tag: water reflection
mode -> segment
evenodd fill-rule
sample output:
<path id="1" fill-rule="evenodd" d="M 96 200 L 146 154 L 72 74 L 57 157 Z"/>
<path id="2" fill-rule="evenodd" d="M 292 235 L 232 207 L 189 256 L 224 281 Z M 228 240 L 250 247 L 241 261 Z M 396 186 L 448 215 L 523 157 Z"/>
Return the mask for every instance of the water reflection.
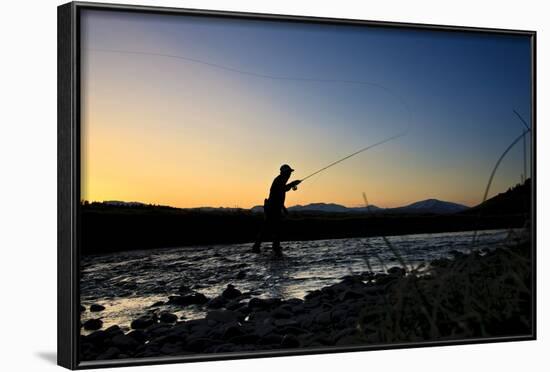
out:
<path id="1" fill-rule="evenodd" d="M 373 270 L 382 272 L 383 268 L 376 256 L 389 266 L 397 265 L 396 258 L 381 238 L 350 238 L 286 243 L 285 258 L 274 260 L 271 251 L 267 250 L 259 255 L 249 253 L 250 244 L 221 245 L 164 249 L 151 251 L 137 251 L 84 257 L 82 261 L 81 302 L 87 309 L 91 303 L 101 303 L 107 308 L 100 313 L 83 312 L 83 319 L 102 317 L 104 328 L 114 324 L 128 327 L 132 320 L 151 310 L 151 305 L 159 301 L 166 301 L 169 295 L 177 294 L 181 286 L 190 287 L 210 297 L 218 296 L 230 282 L 244 292 L 249 291 L 257 297 L 303 298 L 308 292 L 336 282 L 342 277 L 351 273 L 360 273 L 368 269 L 364 258 L 368 257 Z M 466 252 L 470 247 L 472 232 L 424 234 L 393 237 L 389 239 L 409 264 L 417 264 L 441 257 L 452 257 L 452 250 Z M 479 246 L 495 247 L 506 237 L 507 231 L 503 230 L 483 231 L 479 235 Z M 183 308 L 168 306 L 162 306 L 157 309 L 174 312 L 180 317 L 191 319 L 204 316 L 204 308 L 195 306 Z"/>

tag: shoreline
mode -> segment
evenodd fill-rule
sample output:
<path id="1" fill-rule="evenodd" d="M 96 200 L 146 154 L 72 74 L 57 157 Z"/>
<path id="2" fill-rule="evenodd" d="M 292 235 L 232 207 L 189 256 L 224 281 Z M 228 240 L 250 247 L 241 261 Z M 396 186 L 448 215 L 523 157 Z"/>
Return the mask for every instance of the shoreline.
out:
<path id="1" fill-rule="evenodd" d="M 85 256 L 122 252 L 193 246 L 253 243 L 263 223 L 263 216 L 249 214 L 241 215 L 196 216 L 190 215 L 158 216 L 154 214 L 137 215 L 87 213 L 83 215 L 83 234 L 81 254 Z M 281 241 L 311 241 L 318 240 L 410 235 L 415 234 L 430 234 L 450 232 L 458 232 L 520 228 L 524 226 L 525 216 L 520 214 L 503 216 L 485 216 L 481 217 L 470 215 L 358 216 L 325 215 L 315 217 L 309 216 L 291 215 L 282 221 L 282 229 Z"/>
<path id="2" fill-rule="evenodd" d="M 204 318 L 185 321 L 180 321 L 176 315 L 151 308 L 131 323 L 131 331 L 125 332 L 117 325 L 80 337 L 82 360 L 96 360 L 149 357 L 206 353 L 355 345 L 430 340 L 443 340 L 525 334 L 530 331 L 530 293 L 523 293 L 530 285 L 530 244 L 523 242 L 507 247 L 485 252 L 457 253 L 454 259 L 438 259 L 431 261 L 429 267 L 417 272 L 397 266 L 390 267 L 387 274 L 364 273 L 343 277 L 338 283 L 312 291 L 302 299 L 261 299 L 242 292 L 230 284 L 218 297 L 210 298 L 189 289 L 167 299 L 168 304 L 184 307 L 192 304 L 203 306 L 208 311 Z M 459 300 L 466 290 L 472 290 L 476 298 Z M 87 321 L 86 327 L 101 328 L 99 321 Z M 500 298 L 511 297 L 506 308 L 499 306 Z M 507 283 L 518 279 L 524 283 Z M 471 314 L 473 304 L 479 308 Z"/>

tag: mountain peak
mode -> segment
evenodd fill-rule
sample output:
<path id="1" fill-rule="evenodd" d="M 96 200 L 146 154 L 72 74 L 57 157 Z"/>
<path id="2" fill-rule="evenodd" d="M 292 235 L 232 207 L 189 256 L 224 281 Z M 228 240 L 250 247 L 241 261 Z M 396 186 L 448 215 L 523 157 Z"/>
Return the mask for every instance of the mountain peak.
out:
<path id="1" fill-rule="evenodd" d="M 462 212 L 470 207 L 456 203 L 431 198 L 416 202 L 397 209 L 421 211 L 428 213 L 444 214 Z"/>

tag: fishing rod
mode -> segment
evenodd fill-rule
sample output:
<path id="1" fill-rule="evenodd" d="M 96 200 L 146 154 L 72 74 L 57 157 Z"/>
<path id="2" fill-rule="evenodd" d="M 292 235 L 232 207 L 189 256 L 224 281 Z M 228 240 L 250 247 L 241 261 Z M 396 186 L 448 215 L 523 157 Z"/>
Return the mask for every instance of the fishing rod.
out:
<path id="1" fill-rule="evenodd" d="M 399 134 L 385 139 L 381 141 L 371 145 L 365 147 L 346 156 L 338 160 L 333 162 L 322 168 L 316 171 L 301 179 L 299 183 L 302 183 L 309 178 L 322 172 L 346 160 L 359 154 L 375 147 L 396 139 L 406 135 L 408 133 L 404 132 Z"/>

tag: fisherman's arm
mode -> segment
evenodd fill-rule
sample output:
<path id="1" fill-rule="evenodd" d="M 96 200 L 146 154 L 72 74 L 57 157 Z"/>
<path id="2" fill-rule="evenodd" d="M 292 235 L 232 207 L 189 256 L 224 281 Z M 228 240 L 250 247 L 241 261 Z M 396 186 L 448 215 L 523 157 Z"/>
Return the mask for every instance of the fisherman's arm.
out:
<path id="1" fill-rule="evenodd" d="M 295 180 L 285 185 L 285 192 L 289 191 L 299 185 L 302 182 L 299 180 Z"/>

